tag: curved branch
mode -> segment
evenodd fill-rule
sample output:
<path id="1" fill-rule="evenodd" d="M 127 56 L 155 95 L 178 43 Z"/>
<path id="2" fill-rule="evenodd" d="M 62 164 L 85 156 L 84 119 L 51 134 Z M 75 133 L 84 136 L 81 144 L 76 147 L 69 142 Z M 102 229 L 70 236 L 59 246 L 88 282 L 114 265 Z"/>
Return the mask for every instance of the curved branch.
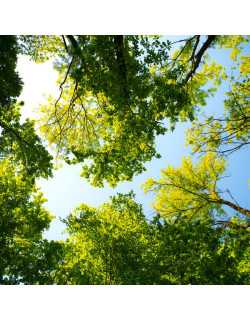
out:
<path id="1" fill-rule="evenodd" d="M 184 83 L 188 82 L 193 76 L 195 73 L 200 64 L 202 58 L 205 52 L 211 45 L 214 41 L 215 41 L 216 37 L 215 35 L 209 35 L 206 40 L 196 55 L 195 54 L 193 65 L 191 69 L 188 73 L 185 79 L 184 78 Z M 194 48 L 195 51 L 198 44 L 196 41 L 196 44 Z"/>

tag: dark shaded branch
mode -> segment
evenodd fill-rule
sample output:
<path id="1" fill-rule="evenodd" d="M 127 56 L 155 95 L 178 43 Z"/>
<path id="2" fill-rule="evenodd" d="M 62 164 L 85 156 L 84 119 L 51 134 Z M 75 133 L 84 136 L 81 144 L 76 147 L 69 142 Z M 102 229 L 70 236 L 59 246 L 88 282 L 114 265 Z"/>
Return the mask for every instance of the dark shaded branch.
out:
<path id="1" fill-rule="evenodd" d="M 6 132 L 15 137 L 15 139 L 17 142 L 19 146 L 22 151 L 22 155 L 25 161 L 25 165 L 27 170 L 28 170 L 28 160 L 26 155 L 26 151 L 24 145 L 24 143 L 27 147 L 31 147 L 31 145 L 21 136 L 19 132 L 14 129 L 3 122 L 1 120 L 0 124 L 0 128 L 1 126 L 5 131 Z"/>
<path id="2" fill-rule="evenodd" d="M 127 101 L 129 97 L 128 87 L 127 78 L 127 71 L 125 54 L 124 50 L 124 37 L 121 35 L 116 35 L 118 36 L 114 36 L 114 42 L 116 49 L 117 66 L 118 65 L 120 80 L 121 78 L 122 91 L 125 101 Z"/>
<path id="3" fill-rule="evenodd" d="M 196 35 L 190 38 L 186 39 L 186 42 L 180 50 L 176 57 L 169 63 L 168 64 L 172 63 L 171 69 L 173 69 L 177 61 L 180 61 L 179 57 L 180 58 L 182 54 L 185 50 L 189 44 L 191 42 L 196 38 L 200 36 L 196 36 Z"/>
<path id="4" fill-rule="evenodd" d="M 233 221 L 222 220 L 218 220 L 214 222 L 214 225 L 222 225 L 224 228 L 229 227 L 235 229 L 248 229 L 250 226 L 249 224 L 238 224 L 231 222 Z"/>
<path id="5" fill-rule="evenodd" d="M 227 206 L 232 208 L 242 214 L 248 217 L 250 217 L 250 210 L 249 210 L 238 205 L 236 205 L 236 204 L 224 199 L 220 199 L 219 198 L 218 203 L 220 203 Z"/>
<path id="6" fill-rule="evenodd" d="M 62 82 L 59 87 L 60 89 L 60 94 L 58 98 L 55 103 L 55 109 L 57 105 L 61 98 L 63 91 L 63 87 L 67 80 L 71 67 L 73 63 L 74 57 L 71 60 L 71 61 L 68 66 L 65 76 Z"/>
<path id="7" fill-rule="evenodd" d="M 200 41 L 200 36 L 198 35 L 197 34 L 195 43 L 192 54 L 190 59 L 192 62 L 192 64 L 195 57 L 196 50 Z"/>
<path id="8" fill-rule="evenodd" d="M 62 35 L 62 39 L 64 44 L 65 49 L 68 53 L 68 47 L 66 42 L 65 37 L 66 36 Z"/>
<path id="9" fill-rule="evenodd" d="M 69 41 L 73 49 L 75 54 L 82 59 L 82 51 L 77 41 L 73 35 L 67 35 L 66 37 Z"/>
<path id="10" fill-rule="evenodd" d="M 182 42 L 185 42 L 193 40 L 196 36 L 194 36 L 190 38 L 187 38 L 175 41 L 171 42 L 171 45 Z"/>
<path id="11" fill-rule="evenodd" d="M 245 216 L 250 217 L 250 210 L 249 210 L 238 205 L 222 198 L 216 198 L 218 199 L 211 198 L 209 194 L 199 193 L 188 189 L 180 185 L 177 185 L 173 183 L 161 183 L 158 185 L 163 186 L 170 186 L 183 190 L 188 193 L 193 194 L 193 195 L 202 199 L 208 203 L 212 203 L 221 205 L 225 205 L 232 208 Z"/>
<path id="12" fill-rule="evenodd" d="M 205 52 L 211 45 L 214 41 L 215 41 L 216 37 L 215 35 L 209 35 L 206 40 L 203 44 L 199 51 L 198 52 L 195 56 L 194 58 L 194 62 L 192 68 L 189 72 L 184 80 L 184 83 L 189 81 L 195 73 L 200 64 L 202 58 Z"/>

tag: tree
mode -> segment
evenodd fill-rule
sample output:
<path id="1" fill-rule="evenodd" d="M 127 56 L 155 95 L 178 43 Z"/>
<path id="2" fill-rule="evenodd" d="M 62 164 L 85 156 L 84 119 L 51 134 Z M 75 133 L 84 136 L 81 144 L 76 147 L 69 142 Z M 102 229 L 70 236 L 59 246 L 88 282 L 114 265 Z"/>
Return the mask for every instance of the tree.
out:
<path id="1" fill-rule="evenodd" d="M 249 58 L 243 51 L 250 37 L 238 36 L 192 36 L 174 43 L 159 37 L 129 36 L 68 36 L 4 36 L 0 37 L 0 148 L 0 282 L 4 284 L 249 284 L 250 278 L 249 224 L 250 210 L 242 207 L 233 199 L 230 191 L 221 191 L 219 181 L 223 178 L 226 162 L 221 155 L 238 149 L 249 144 Z M 21 103 L 17 100 L 22 88 L 22 82 L 16 70 L 17 53 L 26 53 L 39 63 L 52 58 L 59 75 L 59 97 L 50 97 L 47 104 L 41 107 L 40 130 L 49 143 L 55 147 L 59 157 L 70 163 L 83 162 L 83 176 L 88 178 L 95 186 L 102 186 L 105 181 L 114 186 L 120 181 L 132 179 L 133 175 L 143 171 L 145 162 L 159 156 L 155 146 L 155 137 L 173 129 L 178 121 L 195 120 L 188 140 L 197 150 L 206 153 L 198 160 L 192 162 L 191 157 L 183 159 L 182 165 L 178 169 L 171 166 L 162 171 L 162 179 L 149 179 L 144 188 L 156 192 L 155 210 L 156 215 L 151 222 L 147 220 L 140 205 L 135 201 L 133 193 L 118 194 L 96 209 L 83 203 L 65 219 L 68 235 L 66 241 L 50 241 L 43 239 L 42 234 L 49 226 L 52 216 L 43 206 L 45 200 L 34 183 L 37 177 L 49 177 L 52 173 L 52 159 L 34 129 L 35 123 L 28 119 L 21 123 Z M 202 126 L 196 118 L 197 110 L 225 79 L 230 79 L 231 88 L 226 97 L 224 118 L 210 117 Z M 228 77 L 223 66 L 209 59 L 209 48 L 233 48 L 231 55 L 239 68 L 232 77 Z M 236 216 L 227 215 L 227 207 L 238 212 Z"/>
<path id="2" fill-rule="evenodd" d="M 151 225 L 151 250 L 153 254 L 147 262 L 147 269 L 151 275 L 151 284 L 236 284 L 250 283 L 246 270 L 250 266 L 245 257 L 249 248 L 249 232 L 245 229 L 237 230 L 223 227 L 215 228 L 213 223 L 213 219 L 209 217 L 205 218 L 197 217 L 193 220 L 188 217 L 176 217 L 171 221 L 156 216 Z M 245 271 L 241 264 L 245 266 Z"/>
<path id="3" fill-rule="evenodd" d="M 38 245 L 42 238 L 42 232 L 47 229 L 52 218 L 51 214 L 43 208 L 44 199 L 35 185 L 35 177 L 47 177 L 52 175 L 52 158 L 43 145 L 41 140 L 35 132 L 34 126 L 34 122 L 28 119 L 21 123 L 21 110 L 22 102 L 16 102 L 21 92 L 23 84 L 16 70 L 17 56 L 20 49 L 15 36 L 0 36 L 0 67 L 1 71 L 0 78 L 0 169 L 0 270 L 0 282 L 7 284 L 25 283 L 24 274 L 30 274 L 32 261 L 27 259 L 33 247 Z"/>
<path id="4" fill-rule="evenodd" d="M 62 262 L 53 274 L 57 284 L 65 284 L 212 284 L 239 284 L 248 283 L 249 232 L 246 228 L 236 229 L 232 225 L 215 227 L 213 219 L 209 216 L 192 219 L 185 217 L 180 218 L 176 215 L 171 221 L 156 215 L 152 221 L 147 221 L 143 214 L 141 206 L 136 203 L 131 192 L 130 194 L 119 194 L 106 203 L 97 208 L 82 205 L 78 208 L 66 219 L 67 229 L 69 236 L 66 241 Z"/>
<path id="5" fill-rule="evenodd" d="M 249 102 L 250 88 L 249 73 L 250 75 L 250 64 L 249 66 L 250 55 L 244 53 L 240 54 L 241 50 L 236 46 L 232 56 L 234 62 L 230 72 L 232 75 L 227 77 L 229 80 L 230 90 L 226 92 L 226 96 L 224 102 L 224 115 L 220 117 L 211 116 L 207 117 L 203 120 L 197 118 L 188 132 L 187 141 L 192 147 L 194 152 L 215 152 L 221 155 L 228 155 L 250 144 L 250 106 Z"/>
<path id="6" fill-rule="evenodd" d="M 55 67 L 59 72 L 60 94 L 58 98 L 49 98 L 47 105 L 42 106 L 41 131 L 51 145 L 55 147 L 59 155 L 69 163 L 84 163 L 82 175 L 90 180 L 93 185 L 102 186 L 105 180 L 114 187 L 119 181 L 131 180 L 133 176 L 145 170 L 144 163 L 159 155 L 155 147 L 155 137 L 160 134 L 164 134 L 168 129 L 173 129 L 176 122 L 180 120 L 193 119 L 196 106 L 200 104 L 205 104 L 205 98 L 209 95 L 209 91 L 203 88 L 209 79 L 220 79 L 222 68 L 213 63 L 206 64 L 206 68 L 201 67 L 208 49 L 218 43 L 217 37 L 213 36 L 202 37 L 198 36 L 189 37 L 183 41 L 184 45 L 172 54 L 170 41 L 164 41 L 158 37 L 130 36 L 75 36 L 43 37 L 23 38 L 25 52 L 32 56 L 37 61 L 42 61 L 53 56 L 55 60 Z M 169 127 L 165 124 L 169 120 Z"/>
<path id="7" fill-rule="evenodd" d="M 224 206 L 229 207 L 235 210 L 246 218 L 250 218 L 250 210 L 242 207 L 236 203 L 230 201 L 224 198 L 221 194 L 225 193 L 218 188 L 218 181 L 222 178 L 222 174 L 225 169 L 225 160 L 212 153 L 208 153 L 199 159 L 200 160 L 193 164 L 191 158 L 183 158 L 182 165 L 176 169 L 169 165 L 166 169 L 162 170 L 162 176 L 160 180 L 148 179 L 144 186 L 145 191 L 151 190 L 157 192 L 156 199 L 154 207 L 162 216 L 167 217 L 178 214 L 191 217 L 197 215 L 211 215 L 215 212 L 216 213 L 225 214 L 225 210 Z M 228 221 L 223 222 L 228 223 Z"/>
<path id="8" fill-rule="evenodd" d="M 19 51 L 19 47 L 15 36 L 0 36 L 0 67 L 1 71 L 0 80 L 0 147 L 0 157 L 3 158 L 8 157 L 9 160 L 16 162 L 18 166 L 22 164 L 23 168 L 30 177 L 35 177 L 40 176 L 47 177 L 52 175 L 52 158 L 43 145 L 41 140 L 37 135 L 34 128 L 34 122 L 28 119 L 21 123 L 21 114 L 20 109 L 23 103 L 16 101 L 21 92 L 22 86 L 22 82 L 16 70 L 17 55 Z"/>
<path id="9" fill-rule="evenodd" d="M 21 80 L 15 70 L 16 69 L 17 55 L 18 47 L 15 36 L 0 36 L 0 64 L 1 68 L 0 81 L 0 104 L 3 108 L 3 106 L 10 106 L 16 99 L 19 95 L 21 91 L 23 85 Z"/>
<path id="10" fill-rule="evenodd" d="M 20 244 L 14 246 L 13 251 L 13 256 L 15 259 L 12 263 L 8 265 L 8 277 L 5 276 L 5 283 L 12 284 L 44 285 L 49 285 L 58 284 L 57 274 L 63 261 L 64 254 L 65 250 L 65 246 L 64 241 L 57 241 L 44 239 L 40 239 L 35 241 L 29 241 L 22 245 Z"/>
<path id="11" fill-rule="evenodd" d="M 78 208 L 68 217 L 66 221 L 69 237 L 66 242 L 67 252 L 64 259 L 65 262 L 61 270 L 61 283 L 70 284 L 135 284 L 142 283 L 144 274 L 143 267 L 143 256 L 147 243 L 147 230 L 148 226 L 144 217 L 141 206 L 136 203 L 133 198 L 133 193 L 122 195 L 121 193 L 114 197 L 108 202 L 96 209 L 83 204 Z"/>
<path id="12" fill-rule="evenodd" d="M 5 283 L 22 281 L 22 273 L 24 269 L 29 270 L 29 266 L 30 260 L 26 265 L 22 265 L 24 260 L 27 262 L 25 255 L 30 251 L 30 247 L 42 239 L 42 232 L 48 228 L 53 216 L 42 206 L 45 201 L 40 191 L 34 186 L 32 181 L 27 177 L 23 171 L 10 161 L 6 159 L 0 162 L 0 250 L 0 282 Z M 17 268 L 21 265 L 23 266 L 19 269 Z"/>
<path id="13" fill-rule="evenodd" d="M 234 75 L 229 77 L 225 73 L 221 78 L 225 80 L 229 78 L 231 87 L 224 100 L 225 114 L 223 118 L 210 116 L 203 122 L 197 117 L 187 135 L 187 141 L 193 148 L 194 153 L 203 153 L 196 162 L 191 157 L 183 158 L 182 164 L 178 169 L 170 165 L 162 171 L 162 177 L 158 180 L 150 179 L 144 184 L 145 191 L 154 191 L 157 195 L 153 206 L 158 214 L 166 220 L 168 226 L 172 223 L 179 223 L 183 225 L 187 221 L 191 228 L 197 224 L 197 218 L 204 227 L 204 221 L 210 220 L 207 241 L 212 241 L 214 234 L 219 232 L 215 238 L 215 255 L 211 255 L 211 259 L 206 262 L 209 267 L 208 278 L 203 278 L 207 272 L 198 274 L 199 278 L 192 278 L 196 274 L 195 269 L 200 264 L 194 263 L 193 273 L 189 274 L 185 265 L 184 269 L 187 273 L 182 281 L 177 279 L 182 273 L 179 269 L 176 273 L 176 277 L 171 280 L 182 283 L 190 277 L 197 283 L 237 283 L 249 283 L 249 224 L 250 210 L 239 205 L 228 189 L 224 191 L 219 188 L 219 182 L 225 169 L 226 162 L 224 156 L 249 144 L 249 109 L 249 68 L 248 64 L 249 55 L 240 55 L 243 49 L 242 43 L 248 42 L 250 38 L 237 37 L 219 37 L 219 42 L 223 47 L 232 48 L 231 56 L 234 61 L 238 60 L 239 71 L 233 66 Z M 179 249 L 174 249 L 178 256 L 185 247 L 185 241 Z M 186 230 L 187 239 L 191 239 L 197 230 L 192 230 L 192 235 Z M 227 212 L 228 208 L 233 209 L 236 213 Z M 225 260 L 227 267 L 223 266 L 221 259 Z M 197 233 L 194 239 L 199 239 Z M 220 265 L 219 270 L 215 267 Z"/>

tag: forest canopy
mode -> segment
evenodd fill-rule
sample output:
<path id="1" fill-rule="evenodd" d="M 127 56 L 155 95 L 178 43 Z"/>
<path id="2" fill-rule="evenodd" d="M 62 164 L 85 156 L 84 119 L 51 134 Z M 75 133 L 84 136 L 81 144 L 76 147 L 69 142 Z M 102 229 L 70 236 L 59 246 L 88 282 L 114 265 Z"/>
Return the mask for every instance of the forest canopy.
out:
<path id="1" fill-rule="evenodd" d="M 240 204 L 227 187 L 221 187 L 231 154 L 247 149 L 250 142 L 250 36 L 191 35 L 172 41 L 167 36 L 113 35 L 102 36 L 94 35 L 21 36 L 0 36 L 0 243 L 0 284 L 250 284 L 250 209 Z M 145 214 L 142 205 L 137 202 L 134 192 L 119 193 L 98 207 L 83 203 L 71 212 L 64 220 L 66 235 L 66 240 L 47 240 L 42 233 L 49 228 L 53 216 L 44 205 L 46 200 L 37 186 L 38 178 L 52 179 L 57 161 L 71 165 L 82 164 L 81 177 L 96 187 L 105 188 L 106 183 L 113 187 L 124 181 L 130 181 L 145 170 L 148 162 L 161 156 L 161 151 L 156 148 L 156 138 L 163 135 L 165 140 L 180 122 L 190 124 L 185 141 L 192 151 L 189 157 L 184 157 L 179 167 L 169 165 L 161 170 L 161 178 L 149 178 L 143 185 L 145 192 L 153 192 L 155 196 L 153 204 L 154 214 L 151 219 Z M 19 98 L 24 84 L 17 70 L 18 59 L 22 54 L 36 63 L 51 61 L 58 75 L 59 96 L 48 96 L 47 101 L 40 105 L 36 120 L 21 118 L 24 102 Z M 223 113 L 211 115 L 207 110 L 207 102 L 223 86 L 227 87 L 223 99 Z M 216 50 L 218 58 L 225 49 L 231 60 L 230 66 L 213 57 L 212 52 Z"/>

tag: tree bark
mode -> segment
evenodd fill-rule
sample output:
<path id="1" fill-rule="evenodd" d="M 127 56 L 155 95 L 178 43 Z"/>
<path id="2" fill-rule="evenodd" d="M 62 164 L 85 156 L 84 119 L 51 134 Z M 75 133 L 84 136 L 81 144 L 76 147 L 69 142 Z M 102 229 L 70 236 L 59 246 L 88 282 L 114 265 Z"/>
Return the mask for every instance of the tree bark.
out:
<path id="1" fill-rule="evenodd" d="M 195 56 L 194 58 L 194 62 L 192 68 L 187 75 L 184 81 L 184 83 L 189 81 L 192 77 L 196 71 L 200 64 L 202 57 L 203 56 L 205 52 L 210 46 L 214 41 L 216 38 L 216 36 L 214 35 L 209 35 L 198 52 Z"/>
<path id="2" fill-rule="evenodd" d="M 229 201 L 224 199 L 221 199 L 217 201 L 220 203 L 226 205 L 232 208 L 242 214 L 248 217 L 250 217 L 250 210 L 247 209 L 233 203 Z"/>

